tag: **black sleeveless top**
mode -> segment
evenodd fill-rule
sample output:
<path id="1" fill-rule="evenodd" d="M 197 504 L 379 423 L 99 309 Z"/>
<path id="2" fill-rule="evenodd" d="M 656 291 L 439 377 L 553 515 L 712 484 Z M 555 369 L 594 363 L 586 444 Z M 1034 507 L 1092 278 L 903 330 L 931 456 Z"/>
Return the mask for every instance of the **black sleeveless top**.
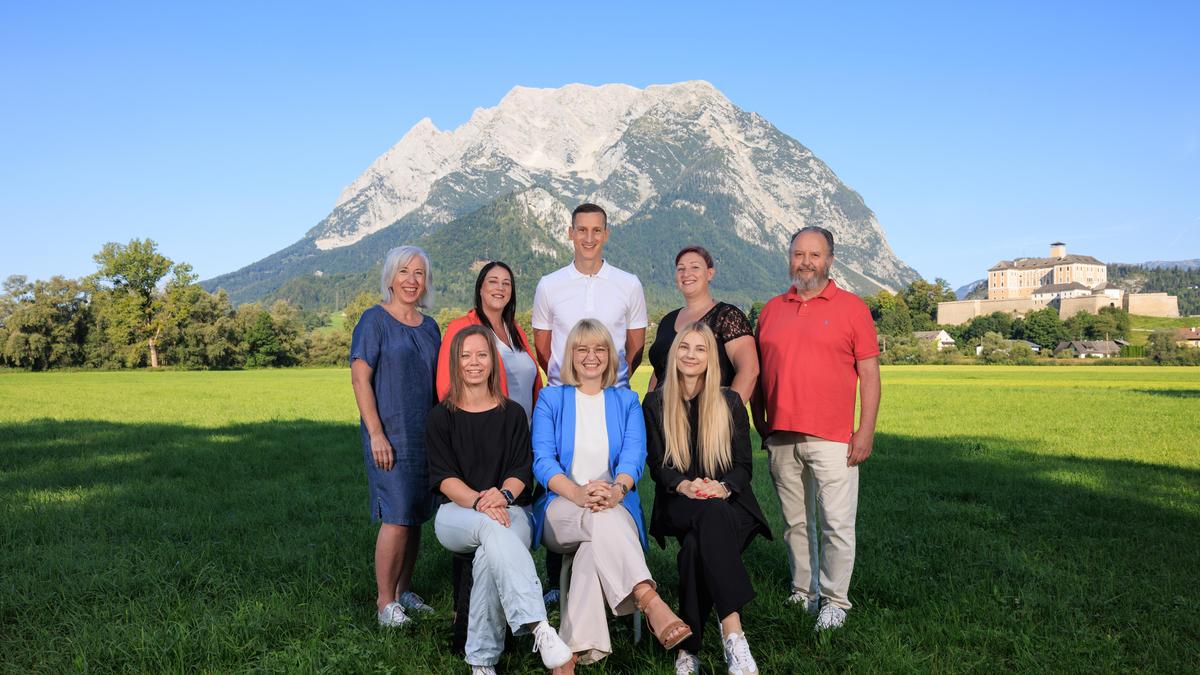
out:
<path id="1" fill-rule="evenodd" d="M 716 338 L 721 375 L 721 387 L 730 387 L 736 373 L 725 349 L 725 344 L 736 338 L 753 334 L 750 323 L 746 315 L 736 306 L 718 301 L 706 314 L 699 319 L 712 329 Z M 682 307 L 668 313 L 660 320 L 655 339 L 648 351 L 648 357 L 653 369 L 659 388 L 663 384 L 670 348 L 676 336 L 675 322 Z"/>

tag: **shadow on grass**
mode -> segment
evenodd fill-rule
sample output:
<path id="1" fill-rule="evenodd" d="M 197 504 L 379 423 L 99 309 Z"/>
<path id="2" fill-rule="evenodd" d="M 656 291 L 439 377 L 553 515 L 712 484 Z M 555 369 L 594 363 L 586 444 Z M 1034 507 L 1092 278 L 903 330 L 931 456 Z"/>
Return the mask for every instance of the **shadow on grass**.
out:
<path id="1" fill-rule="evenodd" d="M 80 421 L 0 425 L 0 650 L 13 667 L 36 670 L 293 670 L 457 672 L 462 658 L 449 653 L 450 559 L 427 531 L 414 584 L 439 611 L 399 637 L 373 627 L 373 542 L 357 427 L 296 420 L 212 428 Z M 1196 661 L 1200 598 L 1194 582 L 1200 558 L 1200 471 L 1137 462 L 1049 456 L 999 437 L 931 438 L 879 434 L 875 454 L 862 471 L 857 562 L 850 597 L 856 606 L 844 631 L 819 639 L 811 637 L 811 619 L 783 603 L 790 589 L 780 514 L 763 453 L 756 454 L 754 486 L 778 539 L 756 541 L 744 555 L 759 596 L 742 614 L 763 672 L 809 672 L 827 670 L 1184 670 Z M 612 622 L 615 654 L 588 673 L 664 672 L 672 660 L 649 639 L 631 649 L 626 621 Z M 670 602 L 675 589 L 674 545 L 664 551 L 651 544 L 650 566 Z M 509 673 L 530 670 L 533 657 L 517 649 L 500 662 Z M 722 665 L 714 630 L 706 632 L 706 668 Z M 641 485 L 646 513 L 652 498 L 648 480 Z"/>
<path id="2" fill-rule="evenodd" d="M 1136 389 L 1135 392 L 1156 396 L 1185 399 L 1200 398 L 1200 389 Z"/>

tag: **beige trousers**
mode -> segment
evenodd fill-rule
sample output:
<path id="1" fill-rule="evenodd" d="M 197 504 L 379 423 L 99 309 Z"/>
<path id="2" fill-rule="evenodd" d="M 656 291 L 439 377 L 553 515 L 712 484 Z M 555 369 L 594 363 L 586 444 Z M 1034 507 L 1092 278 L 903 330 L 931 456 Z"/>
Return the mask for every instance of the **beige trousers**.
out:
<path id="1" fill-rule="evenodd" d="M 548 504 L 542 540 L 551 551 L 574 556 L 566 606 L 562 608 L 560 635 L 573 652 L 581 653 L 580 663 L 585 664 L 600 660 L 612 652 L 605 605 L 611 607 L 614 615 L 628 615 L 636 610 L 633 588 L 642 581 L 652 581 L 635 523 L 626 509 L 620 506 L 595 513 L 578 506 L 564 497 L 556 497 Z"/>
<path id="2" fill-rule="evenodd" d="M 781 430 L 770 435 L 767 441 L 770 458 L 770 468 L 786 525 L 785 536 L 791 568 L 793 590 L 805 594 L 810 600 L 822 597 L 843 609 L 850 610 L 848 591 L 855 560 L 855 525 L 858 496 L 858 467 L 847 467 L 848 444 L 826 440 L 819 437 Z"/>

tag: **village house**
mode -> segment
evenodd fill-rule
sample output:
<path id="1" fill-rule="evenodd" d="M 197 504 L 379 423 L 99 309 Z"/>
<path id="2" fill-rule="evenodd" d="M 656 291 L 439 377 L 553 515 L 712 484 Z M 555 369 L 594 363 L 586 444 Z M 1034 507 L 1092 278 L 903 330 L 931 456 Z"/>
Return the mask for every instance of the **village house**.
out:
<path id="1" fill-rule="evenodd" d="M 1019 345 L 1023 345 L 1029 348 L 1034 354 L 1039 354 L 1041 350 L 1041 346 L 1036 343 L 1027 340 L 1017 339 L 1006 339 L 1001 342 L 1005 345 L 1005 350 L 1009 350 L 1014 346 Z M 976 345 L 975 350 L 976 356 L 981 356 L 983 347 L 980 345 Z"/>
<path id="2" fill-rule="evenodd" d="M 1194 347 L 1200 348 L 1200 327 L 1194 327 L 1187 328 L 1182 328 L 1178 329 L 1178 342 L 1181 346 Z"/>
<path id="3" fill-rule="evenodd" d="M 1054 357 L 1059 358 L 1067 357 L 1074 358 L 1109 358 L 1118 356 L 1125 341 L 1103 340 L 1095 341 L 1065 341 L 1058 344 L 1054 351 Z"/>
<path id="4" fill-rule="evenodd" d="M 954 348 L 955 344 L 955 340 L 944 330 L 934 330 L 932 331 L 917 331 L 913 332 L 913 337 L 919 341 L 928 341 L 936 343 L 938 352 L 948 348 Z"/>

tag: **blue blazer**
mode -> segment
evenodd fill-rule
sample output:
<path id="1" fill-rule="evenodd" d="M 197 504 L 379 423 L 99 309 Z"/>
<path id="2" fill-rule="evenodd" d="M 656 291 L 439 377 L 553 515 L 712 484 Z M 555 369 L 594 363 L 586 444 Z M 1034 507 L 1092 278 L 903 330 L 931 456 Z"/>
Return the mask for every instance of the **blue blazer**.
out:
<path id="1" fill-rule="evenodd" d="M 533 544 L 534 549 L 541 543 L 546 511 L 551 501 L 559 495 L 549 489 L 548 481 L 559 473 L 569 477 L 573 459 L 575 435 L 576 387 L 561 385 L 542 389 L 532 416 L 533 471 L 535 480 L 546 489 L 535 502 L 533 510 L 534 525 Z M 634 478 L 634 486 L 623 499 L 622 505 L 631 515 L 637 527 L 642 547 L 646 549 L 648 544 L 637 487 L 646 463 L 645 422 L 636 393 L 626 388 L 608 387 L 604 391 L 606 425 L 609 447 L 609 469 L 613 478 L 622 473 Z"/>

